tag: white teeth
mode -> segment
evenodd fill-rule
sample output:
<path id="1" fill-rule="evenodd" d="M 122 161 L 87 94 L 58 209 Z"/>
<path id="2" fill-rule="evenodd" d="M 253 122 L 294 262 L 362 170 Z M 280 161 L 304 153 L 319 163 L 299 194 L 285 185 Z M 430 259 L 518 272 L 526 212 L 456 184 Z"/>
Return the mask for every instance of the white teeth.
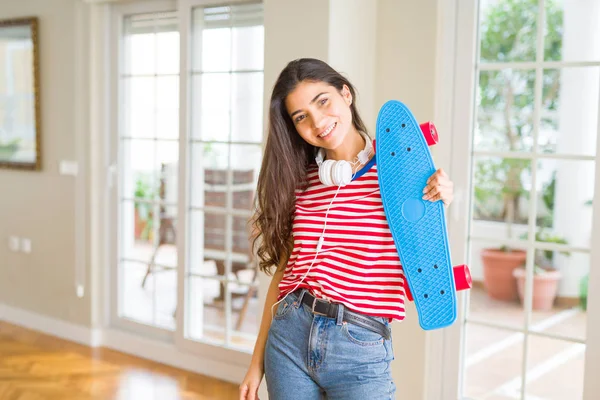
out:
<path id="1" fill-rule="evenodd" d="M 320 138 L 323 138 L 330 134 L 331 132 L 335 127 L 337 123 L 335 123 L 331 125 L 326 131 L 319 135 Z"/>

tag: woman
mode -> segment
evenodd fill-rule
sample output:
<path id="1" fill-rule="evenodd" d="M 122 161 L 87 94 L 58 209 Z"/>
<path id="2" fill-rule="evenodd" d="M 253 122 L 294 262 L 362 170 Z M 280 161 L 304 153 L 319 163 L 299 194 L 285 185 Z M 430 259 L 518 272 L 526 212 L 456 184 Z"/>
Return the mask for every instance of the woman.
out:
<path id="1" fill-rule="evenodd" d="M 385 216 L 379 191 L 373 146 L 355 105 L 355 90 L 350 82 L 324 62 L 313 59 L 299 59 L 289 63 L 281 73 L 274 87 L 270 102 L 269 131 L 257 189 L 258 210 L 253 220 L 260 239 L 258 250 L 261 270 L 268 273 L 275 269 L 266 300 L 260 329 L 249 370 L 240 388 L 240 399 L 256 399 L 258 387 L 265 374 L 270 400 L 289 399 L 389 399 L 394 397 L 395 386 L 390 373 L 390 363 L 394 359 L 389 322 L 404 319 L 403 275 L 398 255 Z M 453 184 L 442 170 L 438 170 L 428 180 L 422 199 L 450 204 L 453 197 Z"/>

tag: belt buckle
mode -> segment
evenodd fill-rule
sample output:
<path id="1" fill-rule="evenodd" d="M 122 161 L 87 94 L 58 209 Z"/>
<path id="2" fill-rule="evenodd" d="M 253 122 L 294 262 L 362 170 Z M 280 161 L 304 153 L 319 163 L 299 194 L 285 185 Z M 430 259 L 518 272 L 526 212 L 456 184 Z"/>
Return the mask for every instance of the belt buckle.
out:
<path id="1" fill-rule="evenodd" d="M 319 300 L 319 299 L 315 297 L 313 301 L 313 303 L 311 309 L 313 314 L 324 316 L 327 316 L 327 314 L 320 312 L 316 311 L 315 308 L 316 305 Z"/>

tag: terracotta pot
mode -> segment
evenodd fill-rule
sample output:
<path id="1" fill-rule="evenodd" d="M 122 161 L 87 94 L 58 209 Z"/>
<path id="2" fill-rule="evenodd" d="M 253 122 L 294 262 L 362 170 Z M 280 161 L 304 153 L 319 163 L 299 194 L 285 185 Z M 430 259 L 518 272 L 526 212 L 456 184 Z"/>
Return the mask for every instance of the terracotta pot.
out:
<path id="1" fill-rule="evenodd" d="M 552 309 L 558 290 L 558 285 L 561 275 L 559 271 L 547 271 L 543 273 L 534 275 L 532 306 L 532 310 L 536 310 L 547 311 Z M 513 271 L 513 275 L 515 276 L 517 283 L 519 297 L 522 304 L 524 303 L 526 272 L 524 268 L 518 268 Z"/>
<path id="2" fill-rule="evenodd" d="M 513 275 L 513 271 L 525 263 L 527 252 L 522 250 L 517 250 L 505 251 L 498 249 L 484 249 L 481 254 L 483 265 L 484 283 L 484 287 L 488 295 L 492 298 L 504 301 L 512 301 L 518 298 L 516 281 Z"/>

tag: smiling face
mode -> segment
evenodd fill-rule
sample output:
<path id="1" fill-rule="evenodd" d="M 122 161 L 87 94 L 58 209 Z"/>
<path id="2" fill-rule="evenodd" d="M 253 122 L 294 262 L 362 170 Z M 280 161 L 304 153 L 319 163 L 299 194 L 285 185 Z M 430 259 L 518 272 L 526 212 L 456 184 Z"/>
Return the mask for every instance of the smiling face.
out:
<path id="1" fill-rule="evenodd" d="M 323 82 L 314 82 L 304 81 L 297 85 L 295 89 L 286 97 L 285 103 L 287 111 L 301 137 L 310 144 L 332 151 L 340 147 L 349 134 L 356 131 L 352 121 L 352 112 L 350 106 L 352 102 L 352 96 L 348 87 L 344 86 L 341 93 L 335 87 Z"/>

